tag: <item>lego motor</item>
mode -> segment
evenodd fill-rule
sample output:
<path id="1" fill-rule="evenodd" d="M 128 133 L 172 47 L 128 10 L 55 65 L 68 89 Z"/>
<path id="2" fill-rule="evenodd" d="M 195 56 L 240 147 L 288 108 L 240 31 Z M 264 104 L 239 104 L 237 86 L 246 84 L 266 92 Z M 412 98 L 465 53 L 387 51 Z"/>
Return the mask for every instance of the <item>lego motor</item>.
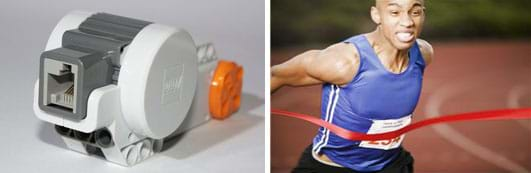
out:
<path id="1" fill-rule="evenodd" d="M 223 119 L 237 111 L 240 105 L 243 71 L 242 67 L 233 62 L 218 59 L 212 44 L 196 45 L 190 35 L 184 30 L 140 20 L 103 13 L 93 13 L 76 11 L 65 16 L 54 29 L 40 58 L 39 80 L 35 83 L 34 112 L 39 119 L 54 124 L 56 132 L 60 135 L 68 148 L 81 153 L 100 156 L 106 160 L 125 166 L 130 166 L 138 163 L 161 151 L 164 140 L 182 133 L 206 122 L 212 118 Z"/>

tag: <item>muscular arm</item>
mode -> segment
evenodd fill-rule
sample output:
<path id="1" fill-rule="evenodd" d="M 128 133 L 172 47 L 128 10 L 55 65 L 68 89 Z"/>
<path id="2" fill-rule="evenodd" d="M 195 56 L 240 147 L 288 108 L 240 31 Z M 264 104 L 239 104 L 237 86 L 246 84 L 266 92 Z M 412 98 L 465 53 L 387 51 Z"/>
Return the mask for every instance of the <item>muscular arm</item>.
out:
<path id="1" fill-rule="evenodd" d="M 330 83 L 340 85 L 348 84 L 353 78 L 357 72 L 359 64 L 359 58 L 358 53 L 354 46 L 346 43 L 337 43 L 323 50 L 312 50 L 304 52 L 281 64 L 271 67 L 271 92 L 285 85 L 294 86 L 299 86 L 312 85 L 326 83 Z"/>

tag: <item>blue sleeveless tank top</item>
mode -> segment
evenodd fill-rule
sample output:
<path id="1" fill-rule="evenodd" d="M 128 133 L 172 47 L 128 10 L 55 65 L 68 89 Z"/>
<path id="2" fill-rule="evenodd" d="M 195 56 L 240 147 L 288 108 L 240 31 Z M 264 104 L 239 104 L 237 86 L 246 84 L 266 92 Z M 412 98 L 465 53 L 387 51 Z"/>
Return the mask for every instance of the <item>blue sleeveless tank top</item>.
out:
<path id="1" fill-rule="evenodd" d="M 359 53 L 360 61 L 358 72 L 352 81 L 345 86 L 339 86 L 327 83 L 323 84 L 322 91 L 321 116 L 323 120 L 352 131 L 361 132 L 369 134 L 381 133 L 399 129 L 410 123 L 412 113 L 417 105 L 420 94 L 425 63 L 417 43 L 412 46 L 409 51 L 409 63 L 404 71 L 398 74 L 388 71 L 380 61 L 367 39 L 364 35 L 358 35 L 343 41 L 356 47 Z M 396 158 L 401 150 L 400 146 L 404 136 L 389 140 L 373 141 L 352 141 L 344 139 L 332 133 L 327 129 L 321 127 L 313 140 L 313 148 L 314 152 L 328 156 L 331 160 L 340 165 L 358 171 L 379 171 Z"/>

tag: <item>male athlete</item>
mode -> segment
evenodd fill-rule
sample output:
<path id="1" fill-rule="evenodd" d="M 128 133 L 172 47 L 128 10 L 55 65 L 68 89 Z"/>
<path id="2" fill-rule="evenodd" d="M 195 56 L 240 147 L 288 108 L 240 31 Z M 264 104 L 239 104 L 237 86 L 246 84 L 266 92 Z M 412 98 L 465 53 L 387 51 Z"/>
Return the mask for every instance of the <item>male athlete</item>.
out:
<path id="1" fill-rule="evenodd" d="M 376 0 L 370 11 L 371 18 L 378 25 L 374 31 L 352 37 L 340 43 L 334 44 L 322 50 L 310 50 L 298 55 L 286 62 L 271 68 L 271 92 L 284 85 L 299 86 L 322 84 L 321 116 L 323 120 L 350 130 L 370 134 L 380 133 L 397 130 L 411 123 L 411 115 L 417 104 L 421 90 L 424 68 L 432 62 L 433 52 L 431 45 L 427 42 L 418 38 L 421 32 L 425 18 L 424 9 L 424 0 Z M 413 158 L 401 145 L 404 136 L 389 140 L 371 141 L 350 141 L 342 138 L 321 127 L 313 140 L 313 144 L 305 150 L 293 172 L 301 173 L 384 172 L 394 173 L 413 172 Z"/>

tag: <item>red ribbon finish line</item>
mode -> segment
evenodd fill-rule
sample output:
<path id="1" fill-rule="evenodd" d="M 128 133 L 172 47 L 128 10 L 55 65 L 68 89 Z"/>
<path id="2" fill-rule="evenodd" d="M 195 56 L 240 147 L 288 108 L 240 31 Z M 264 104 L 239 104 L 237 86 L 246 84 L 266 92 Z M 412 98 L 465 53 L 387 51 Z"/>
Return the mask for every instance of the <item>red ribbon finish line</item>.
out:
<path id="1" fill-rule="evenodd" d="M 375 134 L 367 134 L 351 131 L 327 122 L 319 118 L 303 114 L 286 111 L 283 110 L 271 109 L 271 114 L 279 115 L 301 119 L 326 128 L 342 138 L 350 140 L 382 140 L 395 138 L 405 133 L 422 127 L 440 123 L 444 123 L 464 121 L 493 120 L 525 119 L 531 119 L 531 108 L 525 108 L 521 109 L 511 109 L 497 110 L 477 112 L 447 115 L 435 118 L 427 119 L 411 124 L 398 130 L 385 133 Z"/>

